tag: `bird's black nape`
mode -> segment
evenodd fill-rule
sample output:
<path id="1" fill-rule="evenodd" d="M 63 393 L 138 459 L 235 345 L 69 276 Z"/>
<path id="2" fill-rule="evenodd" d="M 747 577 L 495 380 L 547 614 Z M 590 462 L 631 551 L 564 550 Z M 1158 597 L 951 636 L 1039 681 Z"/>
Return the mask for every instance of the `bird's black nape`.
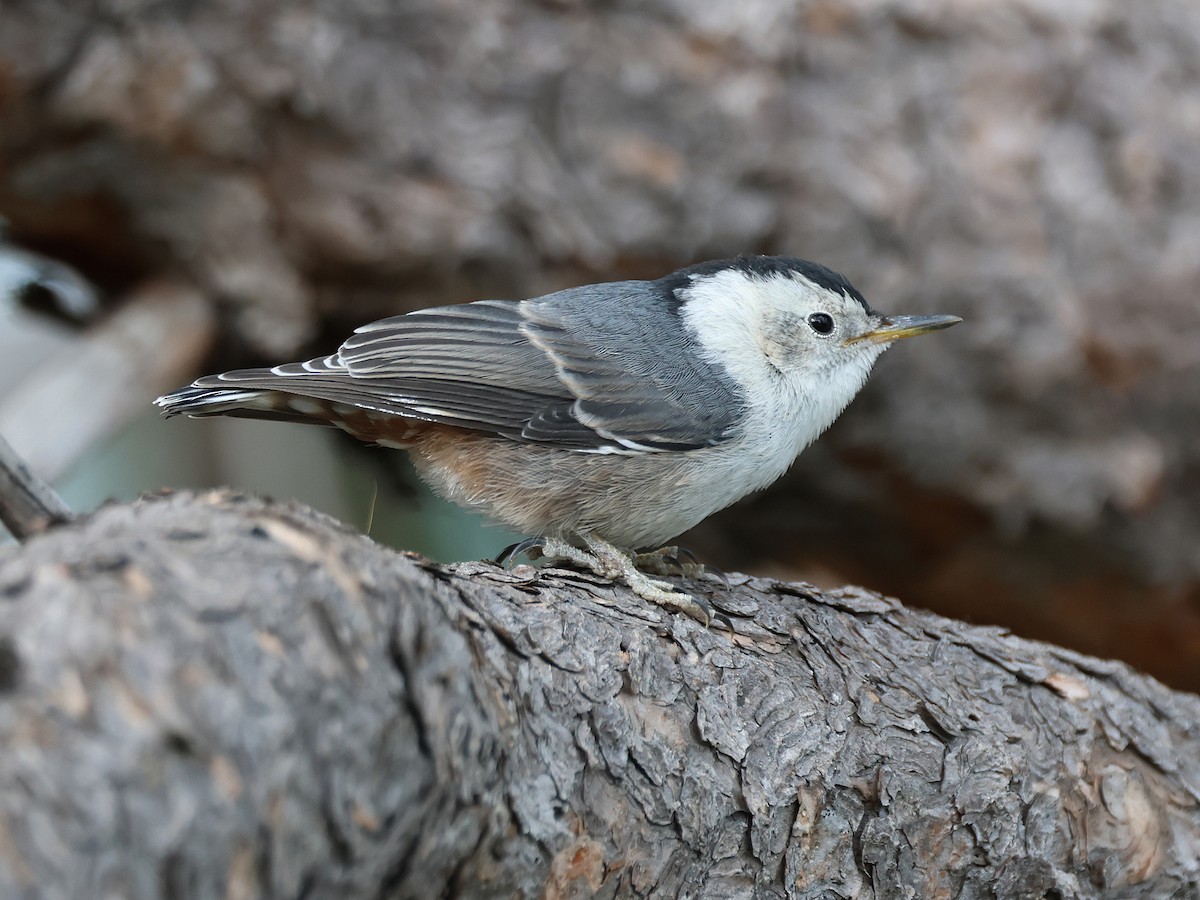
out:
<path id="1" fill-rule="evenodd" d="M 869 315 L 874 313 L 863 295 L 842 275 L 817 263 L 795 257 L 745 255 L 733 258 L 709 261 L 683 268 L 664 277 L 658 281 L 669 298 L 676 299 L 678 290 L 689 286 L 698 278 L 715 275 L 719 272 L 732 269 L 744 273 L 747 277 L 764 279 L 773 276 L 798 274 L 821 287 L 838 294 L 844 294 L 858 301 Z"/>

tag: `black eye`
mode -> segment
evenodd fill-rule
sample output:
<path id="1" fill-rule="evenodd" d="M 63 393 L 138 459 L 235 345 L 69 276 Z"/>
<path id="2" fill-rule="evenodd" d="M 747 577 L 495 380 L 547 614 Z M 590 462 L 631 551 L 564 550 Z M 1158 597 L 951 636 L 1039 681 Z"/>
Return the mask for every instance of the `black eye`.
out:
<path id="1" fill-rule="evenodd" d="M 823 313 L 814 313 L 808 317 L 807 322 L 814 331 L 822 335 L 827 335 L 831 333 L 834 327 L 834 321 L 830 315 Z"/>

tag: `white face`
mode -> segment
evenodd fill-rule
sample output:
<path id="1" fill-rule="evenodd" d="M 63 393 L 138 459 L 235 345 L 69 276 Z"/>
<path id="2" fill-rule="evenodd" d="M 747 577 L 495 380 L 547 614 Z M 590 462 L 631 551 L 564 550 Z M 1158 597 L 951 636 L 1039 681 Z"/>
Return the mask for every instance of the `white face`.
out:
<path id="1" fill-rule="evenodd" d="M 797 455 L 832 423 L 864 385 L 873 363 L 892 341 L 950 326 L 960 320 L 953 316 L 885 316 L 869 312 L 856 298 L 820 286 L 795 272 L 773 272 L 761 277 L 733 268 L 694 278 L 689 286 L 678 290 L 684 299 L 681 314 L 709 362 L 722 366 L 741 387 L 746 404 L 737 450 L 723 450 L 711 460 L 710 484 L 720 485 L 718 501 L 723 505 L 780 477 Z"/>
<path id="2" fill-rule="evenodd" d="M 845 396 L 846 402 L 861 388 L 872 365 L 888 344 L 855 339 L 879 329 L 884 317 L 869 313 L 856 298 L 828 290 L 799 275 L 774 274 L 765 278 L 750 277 L 735 268 L 697 279 L 687 291 L 684 317 L 714 361 L 720 361 L 743 386 L 756 392 L 783 377 L 790 383 L 819 379 L 826 389 Z"/>

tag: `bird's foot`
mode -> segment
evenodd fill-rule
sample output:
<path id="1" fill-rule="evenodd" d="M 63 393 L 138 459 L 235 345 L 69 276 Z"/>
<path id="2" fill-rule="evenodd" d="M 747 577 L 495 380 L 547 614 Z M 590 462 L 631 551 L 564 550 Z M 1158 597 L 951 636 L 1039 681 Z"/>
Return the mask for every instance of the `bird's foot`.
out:
<path id="1" fill-rule="evenodd" d="M 602 570 L 592 569 L 598 574 L 609 579 L 622 581 L 637 595 L 648 601 L 667 608 L 683 612 L 707 626 L 712 620 L 713 610 L 706 602 L 677 590 L 668 582 L 653 579 L 639 568 L 640 555 L 624 551 L 594 536 L 584 535 L 582 539 L 593 557 L 600 563 Z M 662 564 L 663 557 L 659 557 L 660 567 L 665 568 Z M 653 574 L 666 574 L 654 570 Z"/>
<path id="2" fill-rule="evenodd" d="M 506 565 L 519 555 L 531 555 L 534 550 L 542 558 L 565 561 L 607 580 L 622 582 L 640 597 L 659 606 L 683 612 L 707 626 L 711 622 L 714 611 L 706 602 L 676 589 L 670 583 L 654 579 L 640 569 L 642 557 L 653 557 L 651 574 L 668 575 L 668 563 L 674 561 L 683 573 L 685 564 L 678 561 L 678 548 L 669 548 L 649 554 L 636 554 L 626 551 L 591 535 L 582 535 L 580 539 L 587 546 L 584 550 L 559 538 L 549 537 L 530 538 L 507 548 L 498 556 L 497 562 Z"/>
<path id="3" fill-rule="evenodd" d="M 533 537 L 521 541 L 506 548 L 497 556 L 496 561 L 499 565 L 509 567 L 518 556 L 526 556 L 531 559 L 544 559 L 568 562 L 602 577 L 607 577 L 597 566 L 597 558 L 587 551 L 577 547 L 559 538 L 551 537 Z"/>
<path id="4" fill-rule="evenodd" d="M 708 576 L 715 578 L 728 587 L 728 579 L 724 572 L 717 568 L 701 562 L 689 548 L 673 545 L 662 547 L 656 550 L 638 553 L 634 557 L 634 564 L 639 570 L 648 574 L 663 576 L 676 575 L 689 579 L 698 580 Z"/>

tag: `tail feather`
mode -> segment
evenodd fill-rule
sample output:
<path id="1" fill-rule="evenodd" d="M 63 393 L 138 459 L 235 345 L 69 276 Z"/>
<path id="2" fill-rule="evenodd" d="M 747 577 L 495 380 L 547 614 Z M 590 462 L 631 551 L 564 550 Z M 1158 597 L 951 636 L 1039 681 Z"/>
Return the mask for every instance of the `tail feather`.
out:
<path id="1" fill-rule="evenodd" d="M 309 404 L 310 409 L 300 409 L 295 396 L 272 390 L 225 387 L 217 388 L 194 384 L 157 398 L 154 402 L 161 409 L 164 419 L 179 415 L 196 418 L 220 416 L 245 418 L 305 424 L 332 425 L 325 404 Z"/>
<path id="2" fill-rule="evenodd" d="M 343 388 L 332 396 L 320 396 L 333 388 L 320 381 L 319 375 L 294 377 L 297 387 L 305 387 L 305 392 L 284 390 L 274 387 L 251 387 L 256 382 L 265 379 L 258 373 L 272 370 L 245 370 L 220 376 L 207 376 L 186 387 L 157 398 L 155 402 L 165 417 L 184 415 L 196 418 L 218 416 L 245 418 L 336 427 L 369 444 L 401 448 L 408 447 L 429 425 L 423 420 L 360 406 Z M 235 374 L 237 383 L 229 384 Z"/>
<path id="3" fill-rule="evenodd" d="M 192 385 L 157 398 L 154 402 L 161 409 L 164 416 L 168 418 L 180 414 L 196 417 L 228 414 L 230 411 L 249 405 L 254 408 L 267 392 L 260 390 L 228 389 L 214 389 Z"/>

